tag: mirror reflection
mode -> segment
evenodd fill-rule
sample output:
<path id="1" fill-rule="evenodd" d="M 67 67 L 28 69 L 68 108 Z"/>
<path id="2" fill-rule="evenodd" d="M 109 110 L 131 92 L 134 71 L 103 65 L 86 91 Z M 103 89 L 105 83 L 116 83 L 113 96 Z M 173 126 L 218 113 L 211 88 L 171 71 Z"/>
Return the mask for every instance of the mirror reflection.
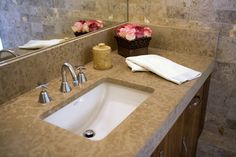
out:
<path id="1" fill-rule="evenodd" d="M 47 47 L 55 45 L 62 42 L 65 42 L 79 35 L 86 35 L 111 26 L 127 21 L 127 0 L 56 0 L 1 0 L 0 3 L 0 62 L 10 58 L 18 58 L 23 55 L 35 52 Z M 79 21 L 82 22 L 86 21 L 87 22 L 83 29 L 75 29 L 74 24 Z M 99 26 L 97 25 L 97 21 L 99 22 Z"/>

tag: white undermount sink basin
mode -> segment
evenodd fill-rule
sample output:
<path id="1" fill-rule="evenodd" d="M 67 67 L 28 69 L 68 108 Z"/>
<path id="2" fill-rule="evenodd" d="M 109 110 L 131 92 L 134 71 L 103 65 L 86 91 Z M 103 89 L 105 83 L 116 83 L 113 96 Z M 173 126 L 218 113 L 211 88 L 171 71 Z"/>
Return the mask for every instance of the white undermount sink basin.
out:
<path id="1" fill-rule="evenodd" d="M 97 141 L 103 139 L 130 114 L 146 99 L 148 98 L 151 93 L 146 91 L 134 89 L 129 87 L 108 82 L 103 82 L 83 95 L 71 102 L 67 105 L 45 118 L 44 121 L 65 129 L 82 136 L 86 130 L 93 130 L 95 134 L 94 136 L 89 138 L 89 139 Z"/>

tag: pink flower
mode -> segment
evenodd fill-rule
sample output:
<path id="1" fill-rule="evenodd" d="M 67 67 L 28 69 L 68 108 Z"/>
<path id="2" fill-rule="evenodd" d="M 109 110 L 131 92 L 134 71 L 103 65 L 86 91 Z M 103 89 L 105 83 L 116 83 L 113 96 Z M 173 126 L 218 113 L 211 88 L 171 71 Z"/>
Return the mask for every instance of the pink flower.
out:
<path id="1" fill-rule="evenodd" d="M 84 20 L 80 20 L 78 21 L 83 24 L 87 21 Z"/>
<path id="2" fill-rule="evenodd" d="M 135 38 L 135 33 L 127 33 L 125 38 L 130 41 L 135 40 L 136 36 Z"/>
<path id="3" fill-rule="evenodd" d="M 104 26 L 103 22 L 100 20 L 96 20 L 96 25 L 97 23 L 98 28 L 103 28 Z"/>
<path id="4" fill-rule="evenodd" d="M 89 32 L 89 25 L 86 23 L 84 23 L 82 28 L 82 32 Z"/>
<path id="5" fill-rule="evenodd" d="M 124 27 L 126 28 L 120 28 L 120 31 L 118 33 L 119 36 L 124 38 L 130 41 L 135 39 L 135 34 L 136 30 L 134 28 L 130 28 Z"/>
<path id="6" fill-rule="evenodd" d="M 83 24 L 81 22 L 77 22 L 72 26 L 72 30 L 75 32 L 81 32 L 83 27 Z"/>
<path id="7" fill-rule="evenodd" d="M 144 37 L 144 28 L 140 26 L 136 26 L 135 28 L 136 30 L 135 34 L 137 38 L 141 38 Z"/>
<path id="8" fill-rule="evenodd" d="M 149 27 L 144 27 L 144 37 L 151 37 L 152 31 Z"/>
<path id="9" fill-rule="evenodd" d="M 125 28 L 120 28 L 118 32 L 117 33 L 119 36 L 125 38 L 126 34 L 126 32 L 127 32 Z"/>
<path id="10" fill-rule="evenodd" d="M 119 26 L 116 30 L 116 35 L 130 41 L 133 40 L 140 38 L 147 37 L 151 37 L 152 31 L 149 27 L 146 27 L 135 24 L 125 24 L 121 26 Z"/>
<path id="11" fill-rule="evenodd" d="M 95 31 L 100 28 L 98 26 L 96 23 L 91 23 L 89 26 L 89 30 L 90 32 Z"/>
<path id="12" fill-rule="evenodd" d="M 89 20 L 85 23 L 87 23 L 89 27 L 89 31 L 95 31 L 99 29 L 99 28 L 103 28 L 103 22 L 99 20 Z"/>

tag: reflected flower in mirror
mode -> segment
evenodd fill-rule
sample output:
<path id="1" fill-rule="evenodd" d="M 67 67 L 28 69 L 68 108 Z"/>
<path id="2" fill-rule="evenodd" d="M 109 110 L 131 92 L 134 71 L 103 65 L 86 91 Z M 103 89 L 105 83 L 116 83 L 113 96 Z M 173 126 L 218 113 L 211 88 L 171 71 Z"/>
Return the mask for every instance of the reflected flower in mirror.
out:
<path id="1" fill-rule="evenodd" d="M 75 35 L 77 36 L 90 32 L 92 32 L 104 27 L 104 25 L 103 21 L 99 20 L 80 20 L 76 22 L 75 22 L 73 26 L 72 25 L 72 29 Z"/>

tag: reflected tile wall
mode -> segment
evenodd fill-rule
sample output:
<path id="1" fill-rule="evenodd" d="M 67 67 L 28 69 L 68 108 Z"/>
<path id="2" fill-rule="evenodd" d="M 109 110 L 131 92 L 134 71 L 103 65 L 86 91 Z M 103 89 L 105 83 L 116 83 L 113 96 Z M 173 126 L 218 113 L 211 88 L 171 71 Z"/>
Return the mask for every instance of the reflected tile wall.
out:
<path id="1" fill-rule="evenodd" d="M 71 25 L 76 21 L 80 19 L 100 19 L 106 21 L 107 26 L 112 23 L 123 22 L 127 20 L 127 9 L 126 0 L 70 0 L 0 0 L 0 35 L 2 38 L 3 44 L 5 48 L 13 48 L 18 46 L 24 44 L 30 40 L 35 39 L 49 39 L 56 38 L 73 37 L 73 33 L 71 29 Z"/>

